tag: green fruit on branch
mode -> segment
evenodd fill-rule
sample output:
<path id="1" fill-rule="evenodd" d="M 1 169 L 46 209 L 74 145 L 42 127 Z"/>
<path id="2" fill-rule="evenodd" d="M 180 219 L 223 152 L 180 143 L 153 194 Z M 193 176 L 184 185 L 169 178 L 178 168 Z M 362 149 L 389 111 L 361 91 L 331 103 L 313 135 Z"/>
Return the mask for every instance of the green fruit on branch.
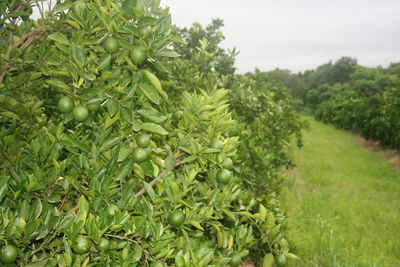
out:
<path id="1" fill-rule="evenodd" d="M 73 117 L 78 121 L 82 122 L 86 120 L 88 118 L 89 114 L 88 109 L 85 107 L 81 105 L 78 105 L 73 108 L 72 113 Z"/>
<path id="2" fill-rule="evenodd" d="M 132 48 L 130 52 L 130 57 L 133 63 L 138 64 L 136 65 L 143 63 L 147 58 L 147 52 L 145 47 L 140 46 L 136 46 Z"/>
<path id="3" fill-rule="evenodd" d="M 61 98 L 60 97 L 58 104 L 58 110 L 63 113 L 68 113 L 72 111 L 74 107 L 74 101 L 71 97 L 65 96 Z"/>
<path id="4" fill-rule="evenodd" d="M 150 154 L 148 150 L 143 148 L 138 147 L 136 148 L 134 148 L 132 153 L 132 157 L 135 163 L 141 163 L 147 160 L 148 159 Z"/>
<path id="5" fill-rule="evenodd" d="M 108 239 L 104 238 L 101 238 L 100 241 L 96 247 L 98 251 L 102 252 L 106 252 L 110 247 L 111 243 Z"/>
<path id="6" fill-rule="evenodd" d="M 185 220 L 185 216 L 184 215 L 181 211 L 177 210 L 168 215 L 167 220 L 169 224 L 175 227 L 177 227 L 183 224 Z"/>
<path id="7" fill-rule="evenodd" d="M 287 261 L 286 257 L 282 254 L 279 254 L 275 256 L 275 262 L 278 267 L 282 267 L 286 265 Z"/>
<path id="8" fill-rule="evenodd" d="M 177 111 L 173 113 L 172 117 L 175 121 L 179 121 L 182 117 L 183 115 L 183 111 Z"/>
<path id="9" fill-rule="evenodd" d="M 113 37 L 109 37 L 105 39 L 103 43 L 103 47 L 108 53 L 112 54 L 118 52 L 118 51 L 120 47 L 119 43 L 117 39 Z"/>
<path id="10" fill-rule="evenodd" d="M 242 262 L 241 255 L 240 253 L 237 253 L 233 255 L 230 262 L 230 266 L 235 267 L 239 266 L 241 263 Z"/>
<path id="11" fill-rule="evenodd" d="M 222 163 L 223 167 L 230 170 L 231 169 L 233 168 L 233 162 L 231 158 L 225 158 Z"/>
<path id="12" fill-rule="evenodd" d="M 113 216 L 117 211 L 118 213 L 119 209 L 115 204 L 110 204 L 107 208 L 106 210 L 108 215 L 111 216 Z"/>
<path id="13" fill-rule="evenodd" d="M 72 248 L 74 252 L 78 254 L 84 254 L 88 252 L 91 246 L 91 242 L 87 237 L 79 236 L 74 240 Z"/>
<path id="14" fill-rule="evenodd" d="M 146 134 L 143 133 L 136 136 L 136 143 L 137 143 L 139 147 L 144 148 L 150 147 L 149 146 L 151 141 L 150 137 Z"/>
<path id="15" fill-rule="evenodd" d="M 3 263 L 14 263 L 17 259 L 18 255 L 18 251 L 16 247 L 12 245 L 5 245 L 0 248 L 0 261 Z"/>
<path id="16" fill-rule="evenodd" d="M 152 27 L 150 26 L 143 26 L 145 27 L 141 27 L 139 30 L 139 31 L 142 36 L 146 36 L 152 32 Z"/>
<path id="17" fill-rule="evenodd" d="M 230 171 L 226 169 L 224 169 L 220 170 L 217 174 L 217 181 L 222 184 L 228 184 L 232 177 L 232 175 L 231 171 Z"/>

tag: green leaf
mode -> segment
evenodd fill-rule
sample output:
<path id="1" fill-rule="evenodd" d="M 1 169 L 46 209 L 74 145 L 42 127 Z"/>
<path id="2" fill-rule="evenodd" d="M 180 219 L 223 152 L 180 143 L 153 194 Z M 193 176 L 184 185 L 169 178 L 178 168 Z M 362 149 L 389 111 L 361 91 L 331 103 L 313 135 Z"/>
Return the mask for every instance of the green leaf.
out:
<path id="1" fill-rule="evenodd" d="M 140 164 L 140 165 L 143 171 L 145 176 L 153 177 L 153 170 L 154 172 L 153 166 L 150 161 L 146 161 Z"/>
<path id="2" fill-rule="evenodd" d="M 196 228 L 202 231 L 204 231 L 204 228 L 196 221 L 192 221 L 194 220 L 187 222 Z"/>
<path id="3" fill-rule="evenodd" d="M 16 120 L 20 120 L 19 116 L 12 112 L 8 111 L 3 111 L 5 112 L 0 112 L 0 115 L 11 118 Z"/>
<path id="4" fill-rule="evenodd" d="M 84 50 L 80 47 L 74 43 L 72 43 L 71 46 L 71 55 L 76 64 L 81 68 L 86 64 L 86 54 Z"/>
<path id="5" fill-rule="evenodd" d="M 169 49 L 165 49 L 163 50 L 158 52 L 157 54 L 158 56 L 167 57 L 174 58 L 176 57 L 180 57 L 181 55 L 173 50 Z"/>
<path id="6" fill-rule="evenodd" d="M 134 163 L 132 159 L 126 159 L 122 164 L 119 170 L 118 171 L 116 178 L 118 180 L 122 180 L 128 175 L 132 172 L 133 168 L 133 163 Z"/>
<path id="7" fill-rule="evenodd" d="M 106 129 L 110 127 L 119 120 L 119 113 L 118 113 L 112 118 L 108 115 L 110 114 L 106 114 L 105 127 Z"/>
<path id="8" fill-rule="evenodd" d="M 3 198 L 4 198 L 8 190 L 7 182 L 8 182 L 9 177 L 7 177 L 1 176 L 0 179 L 0 203 L 1 203 Z"/>
<path id="9" fill-rule="evenodd" d="M 168 96 L 162 88 L 162 86 L 160 80 L 154 74 L 147 70 L 144 70 L 142 71 L 145 76 L 150 83 L 158 92 L 167 102 L 168 100 Z"/>
<path id="10" fill-rule="evenodd" d="M 31 212 L 33 219 L 37 219 L 41 215 L 43 207 L 41 202 L 38 198 L 34 203 L 32 207 L 32 212 Z"/>
<path id="11" fill-rule="evenodd" d="M 69 90 L 69 86 L 62 81 L 57 79 L 52 79 L 50 80 L 46 80 L 46 84 L 47 83 L 58 88 L 64 89 L 65 90 Z"/>
<path id="12" fill-rule="evenodd" d="M 125 138 L 122 136 L 114 136 L 109 138 L 103 143 L 104 144 L 100 147 L 99 151 L 102 152 L 108 150 L 117 144 Z"/>
<path id="13" fill-rule="evenodd" d="M 261 204 L 259 206 L 259 219 L 262 221 L 264 221 L 266 217 L 267 213 L 267 211 L 265 207 Z"/>
<path id="14" fill-rule="evenodd" d="M 176 164 L 176 159 L 174 157 L 170 156 L 168 156 L 165 160 L 165 164 L 166 170 L 170 171 L 174 169 Z"/>
<path id="15" fill-rule="evenodd" d="M 111 59 L 111 55 L 108 55 L 102 59 L 98 67 L 97 68 L 98 71 L 101 71 L 109 67 L 110 65 Z"/>
<path id="16" fill-rule="evenodd" d="M 55 33 L 48 35 L 48 37 L 49 39 L 64 45 L 69 45 L 69 42 L 67 38 L 64 34 L 60 33 Z"/>
<path id="17" fill-rule="evenodd" d="M 168 16 L 164 17 L 160 20 L 160 32 L 163 33 L 167 32 L 170 28 L 172 24 L 172 19 L 170 13 Z"/>
<path id="18" fill-rule="evenodd" d="M 73 4 L 73 2 L 67 1 L 66 1 L 63 3 L 57 4 L 54 10 L 55 14 L 56 13 L 63 11 L 64 11 L 71 8 Z"/>
<path id="19" fill-rule="evenodd" d="M 135 247 L 133 251 L 132 257 L 131 259 L 133 263 L 137 262 L 141 259 L 143 251 L 143 248 L 140 246 L 136 244 L 135 243 Z"/>
<path id="20" fill-rule="evenodd" d="M 89 211 L 89 204 L 86 198 L 82 195 L 79 199 L 78 203 L 78 207 L 79 207 L 77 216 L 76 221 L 77 222 L 79 222 L 79 227 L 83 227 L 85 225 L 86 221 Z"/>
<path id="21" fill-rule="evenodd" d="M 119 106 L 118 107 L 118 102 L 113 99 L 111 99 L 107 102 L 107 106 L 108 112 L 111 117 L 115 117 L 113 116 L 118 112 Z"/>
<path id="22" fill-rule="evenodd" d="M 168 135 L 169 133 L 161 126 L 157 124 L 153 123 L 143 123 L 141 127 L 142 129 L 150 132 L 159 134 L 164 135 Z"/>
<path id="23" fill-rule="evenodd" d="M 124 161 L 132 152 L 132 148 L 124 146 L 121 146 L 119 152 L 117 161 L 120 162 Z"/>
<path id="24" fill-rule="evenodd" d="M 90 72 L 83 71 L 82 73 L 81 71 L 82 76 L 86 79 L 92 81 L 94 81 L 96 79 L 96 75 Z"/>
<path id="25" fill-rule="evenodd" d="M 149 107 L 150 108 L 144 108 L 137 111 L 137 113 L 138 113 L 144 117 L 156 123 L 160 123 L 166 120 L 168 118 L 165 116 L 157 110 L 153 108 Z"/>
<path id="26" fill-rule="evenodd" d="M 154 203 L 156 197 L 155 193 L 153 189 L 148 183 L 144 182 L 144 187 L 146 191 Z"/>
<path id="27" fill-rule="evenodd" d="M 120 111 L 121 119 L 126 122 L 131 123 L 133 122 L 132 117 L 132 111 L 129 109 L 124 107 L 120 109 Z"/>
<path id="28" fill-rule="evenodd" d="M 82 151 L 89 152 L 89 150 L 90 150 L 88 145 L 66 134 L 64 134 L 61 139 L 61 143 L 65 145 L 70 146 L 76 147 L 82 150 Z"/>
<path id="29" fill-rule="evenodd" d="M 84 212 L 88 213 L 89 211 L 89 204 L 85 197 L 85 196 L 82 195 L 79 199 L 78 204 L 79 208 L 79 212 Z"/>
<path id="30" fill-rule="evenodd" d="M 146 83 L 143 83 L 139 85 L 139 88 L 144 95 L 152 102 L 158 105 L 160 104 L 160 98 L 159 94 L 155 88 L 154 88 L 150 85 Z"/>
<path id="31" fill-rule="evenodd" d="M 43 267 L 47 264 L 48 260 L 40 260 L 42 261 L 38 261 L 31 263 L 30 263 L 27 265 L 24 266 L 29 267 Z"/>
<path id="32" fill-rule="evenodd" d="M 177 267 L 182 267 L 186 266 L 186 262 L 185 258 L 183 254 L 183 251 L 182 250 L 178 252 L 175 257 L 175 263 Z"/>

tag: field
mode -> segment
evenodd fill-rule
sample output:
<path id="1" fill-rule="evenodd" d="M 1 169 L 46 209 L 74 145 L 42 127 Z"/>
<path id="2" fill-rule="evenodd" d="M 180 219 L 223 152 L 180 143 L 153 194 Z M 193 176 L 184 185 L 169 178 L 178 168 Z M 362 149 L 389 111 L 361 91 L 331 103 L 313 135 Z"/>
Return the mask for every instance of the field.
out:
<path id="1" fill-rule="evenodd" d="M 171 9 L 158 0 L 0 0 L 0 157 L 0 266 L 55 267 L 81 266 L 162 267 L 237 267 L 249 265 L 260 267 L 305 266 L 400 266 L 400 208 L 400 171 L 391 166 L 399 167 L 400 133 L 400 63 L 393 63 L 385 67 L 367 67 L 359 65 L 356 58 L 347 57 L 296 73 L 286 69 L 262 70 L 255 66 L 251 72 L 239 69 L 236 61 L 239 51 L 222 47 L 224 20 L 213 18 L 207 26 L 194 22 L 191 27 L 175 25 Z M 310 109 L 314 117 L 298 114 L 301 109 Z M 380 143 L 392 150 L 380 151 Z M 373 141 L 360 144 L 365 139 Z"/>
<path id="2" fill-rule="evenodd" d="M 289 215 L 289 237 L 294 242 L 297 249 L 297 254 L 303 258 L 298 264 L 291 262 L 290 266 L 400 266 L 400 244 L 399 233 L 400 225 L 399 221 L 400 215 L 400 173 L 380 156 L 359 146 L 356 141 L 356 137 L 333 127 L 316 121 L 311 116 L 303 116 L 310 124 L 310 131 L 304 132 L 304 148 L 294 150 L 295 162 L 298 166 L 287 174 L 287 180 L 288 186 L 283 195 L 283 204 Z"/>

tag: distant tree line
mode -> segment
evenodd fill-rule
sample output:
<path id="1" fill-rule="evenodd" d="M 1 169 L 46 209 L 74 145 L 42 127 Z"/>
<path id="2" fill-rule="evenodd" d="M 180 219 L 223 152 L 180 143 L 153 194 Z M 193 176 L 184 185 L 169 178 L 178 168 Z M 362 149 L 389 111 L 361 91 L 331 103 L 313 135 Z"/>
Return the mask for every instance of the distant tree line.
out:
<path id="1" fill-rule="evenodd" d="M 278 69 L 268 73 L 270 79 L 280 82 L 290 89 L 295 97 L 303 102 L 304 106 L 311 108 L 318 120 L 332 123 L 341 128 L 360 134 L 366 138 L 376 140 L 382 144 L 396 149 L 400 149 L 400 63 L 392 63 L 388 68 L 378 67 L 365 67 L 358 64 L 356 59 L 349 57 L 343 57 L 337 61 L 324 64 L 315 69 L 295 74 L 287 70 Z"/>

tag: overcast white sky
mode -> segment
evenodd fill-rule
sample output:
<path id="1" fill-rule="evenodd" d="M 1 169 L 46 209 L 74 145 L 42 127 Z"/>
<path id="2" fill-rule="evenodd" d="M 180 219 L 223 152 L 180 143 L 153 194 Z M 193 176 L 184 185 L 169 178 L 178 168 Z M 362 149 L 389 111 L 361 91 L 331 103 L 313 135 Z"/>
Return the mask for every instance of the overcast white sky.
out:
<path id="1" fill-rule="evenodd" d="M 194 22 L 198 22 L 204 25 L 210 23 L 212 18 L 222 18 L 225 24 L 223 31 L 226 39 L 221 46 L 228 48 L 236 47 L 240 51 L 236 63 L 239 72 L 253 71 L 256 66 L 262 70 L 271 70 L 278 67 L 292 70 L 296 72 L 316 67 L 331 60 L 336 60 L 343 56 L 356 57 L 360 64 L 370 66 L 382 65 L 386 66 L 391 62 L 400 61 L 400 0 L 268 0 L 250 0 L 246 1 L 232 0 L 162 0 L 162 5 L 170 7 L 174 24 L 181 26 L 189 26 Z"/>

